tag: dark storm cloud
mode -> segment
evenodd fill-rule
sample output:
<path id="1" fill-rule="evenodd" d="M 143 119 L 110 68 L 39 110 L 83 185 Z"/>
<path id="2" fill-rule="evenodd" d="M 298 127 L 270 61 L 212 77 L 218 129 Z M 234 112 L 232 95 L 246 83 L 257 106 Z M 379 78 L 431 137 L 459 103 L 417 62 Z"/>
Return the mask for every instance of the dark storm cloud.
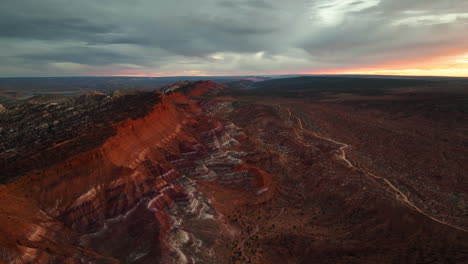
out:
<path id="1" fill-rule="evenodd" d="M 272 1 L 256 0 L 198 0 L 159 1 L 151 0 L 83 0 L 79 1 L 59 0 L 1 0 L 0 5 L 0 76 L 37 74 L 42 75 L 54 75 L 59 67 L 65 67 L 57 74 L 78 75 L 103 68 L 105 72 L 132 67 L 160 73 L 172 73 L 193 71 L 212 74 L 261 73 L 317 70 L 331 68 L 341 68 L 390 62 L 397 59 L 418 59 L 425 56 L 432 56 L 450 49 L 466 49 L 466 37 L 459 33 L 468 30 L 468 2 L 463 0 L 434 1 L 418 0 L 310 0 Z"/>
<path id="2" fill-rule="evenodd" d="M 96 48 L 90 47 L 61 48 L 49 53 L 41 54 L 28 54 L 17 56 L 17 58 L 28 60 L 32 62 L 46 63 L 51 62 L 71 62 L 88 65 L 106 65 L 114 63 L 129 63 L 134 62 L 136 58 L 132 56 L 117 52 L 111 51 L 104 49 L 100 48 Z"/>
<path id="3" fill-rule="evenodd" d="M 0 17 L 0 31 L 2 37 L 49 40 L 66 39 L 77 39 L 90 37 L 95 34 L 111 33 L 114 27 L 110 25 L 94 24 L 82 18 L 74 18 L 72 17 L 66 18 L 34 17 L 23 14 L 8 14 L 3 13 Z"/>

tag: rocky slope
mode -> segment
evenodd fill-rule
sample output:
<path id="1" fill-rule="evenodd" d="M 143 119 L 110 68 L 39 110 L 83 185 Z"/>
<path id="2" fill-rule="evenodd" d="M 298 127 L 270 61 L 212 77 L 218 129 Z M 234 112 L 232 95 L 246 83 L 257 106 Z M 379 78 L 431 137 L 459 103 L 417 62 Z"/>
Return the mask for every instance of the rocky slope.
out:
<path id="1" fill-rule="evenodd" d="M 366 155 L 317 133 L 325 130 L 333 116 L 324 111 L 307 112 L 309 105 L 294 99 L 233 97 L 226 93 L 225 86 L 208 81 L 195 82 L 180 82 L 163 88 L 162 93 L 102 94 L 86 95 L 59 103 L 29 102 L 0 114 L 1 157 L 0 214 L 0 261 L 6 263 L 315 263 L 461 263 L 468 261 L 468 238 L 463 221 L 445 220 L 454 226 L 435 221 L 427 216 L 432 214 L 405 189 L 401 194 L 389 187 L 384 178 L 373 177 L 358 164 Z M 402 194 L 423 209 L 423 213 L 410 206 Z"/>
<path id="2" fill-rule="evenodd" d="M 223 186 L 254 192 L 268 188 L 268 175 L 260 170 L 244 164 L 241 159 L 244 153 L 235 149 L 240 143 L 235 139 L 244 135 L 234 124 L 205 116 L 199 107 L 181 92 L 168 94 L 146 93 L 116 98 L 104 95 L 82 96 L 69 103 L 23 105 L 2 116 L 2 138 L 3 180 L 8 183 L 1 186 L 0 243 L 0 259 L 6 263 L 128 263 L 173 263 L 208 262 L 214 257 L 210 244 L 215 243 L 217 231 L 220 227 L 219 216 L 207 196 L 196 188 L 197 181 L 216 182 Z M 220 88 L 209 82 L 200 82 L 189 88 L 191 94 L 203 94 L 210 88 Z M 198 230 L 186 230 L 185 226 L 199 226 Z"/>

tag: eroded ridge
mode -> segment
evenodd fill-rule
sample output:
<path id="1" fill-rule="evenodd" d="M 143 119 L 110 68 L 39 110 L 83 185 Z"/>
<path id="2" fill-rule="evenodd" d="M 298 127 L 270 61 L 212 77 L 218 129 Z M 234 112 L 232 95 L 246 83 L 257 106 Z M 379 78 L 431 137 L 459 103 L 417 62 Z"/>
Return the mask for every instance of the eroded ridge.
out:
<path id="1" fill-rule="evenodd" d="M 243 131 L 232 123 L 207 116 L 197 104 L 184 94 L 171 90 L 171 94 L 155 95 L 158 100 L 155 104 L 151 95 L 137 97 L 145 103 L 154 104 L 144 115 L 113 123 L 102 123 L 97 120 L 95 126 L 109 126 L 110 132 L 98 141 L 65 139 L 59 146 L 72 148 L 76 142 L 90 143 L 83 152 L 67 152 L 66 159 L 50 160 L 41 168 L 19 176 L 7 185 L 1 186 L 0 243 L 0 259 L 9 263 L 83 263 L 100 261 L 107 263 L 135 262 L 142 263 L 204 263 L 214 261 L 213 246 L 217 241 L 221 217 L 206 194 L 199 190 L 199 182 L 210 182 L 225 188 L 238 189 L 254 195 L 268 189 L 261 179 L 266 174 L 244 163 L 243 158 L 246 154 L 241 151 L 239 140 L 244 136 Z M 222 86 L 209 82 L 189 83 L 182 91 L 197 95 L 210 91 L 213 85 L 215 91 Z M 104 109 L 120 110 L 112 107 L 112 98 L 107 98 Z M 60 151 L 54 138 L 51 145 Z M 125 102 L 125 98 L 119 98 L 118 103 Z M 23 171 L 12 168 L 11 173 Z M 54 108 L 61 109 L 60 104 Z"/>
<path id="2" fill-rule="evenodd" d="M 16 162 L 4 165 L 9 172 L 11 181 L 0 186 L 0 262 L 13 263 L 238 263 L 307 263 L 311 261 L 331 263 L 420 263 L 433 262 L 466 263 L 467 234 L 461 223 L 451 224 L 449 211 L 446 218 L 431 217 L 426 203 L 417 200 L 416 185 L 405 188 L 405 179 L 395 184 L 362 166 L 375 162 L 377 171 L 393 171 L 394 167 L 385 166 L 377 158 L 373 143 L 386 137 L 375 134 L 373 116 L 367 113 L 364 117 L 345 114 L 337 110 L 341 105 L 313 104 L 316 98 L 240 97 L 230 94 L 224 85 L 201 81 L 197 82 L 181 82 L 165 87 L 162 92 L 132 96 L 120 95 L 115 98 L 98 95 L 98 104 L 88 96 L 82 97 L 79 109 L 93 108 L 92 114 L 79 110 L 76 116 L 69 112 L 61 122 L 66 123 L 78 118 L 81 124 L 98 127 L 96 135 L 74 137 L 75 130 L 53 139 L 48 138 L 57 128 L 46 129 L 38 133 L 40 145 L 21 144 L 21 148 L 1 154 Z M 21 168 L 23 154 L 37 151 L 47 154 L 44 160 L 36 159 L 37 169 Z M 315 132 L 338 127 L 343 118 L 356 125 L 345 131 L 329 130 L 337 138 L 346 139 L 347 144 Z M 111 117 L 92 119 L 93 114 L 109 109 L 118 119 L 113 123 Z M 58 113 L 63 107 L 59 104 L 50 106 L 38 105 L 37 110 Z M 145 110 L 136 116 L 125 113 L 144 105 Z M 320 129 L 311 129 L 306 122 L 309 114 Z M 361 148 L 374 153 L 372 157 L 357 155 Z M 368 132 L 362 137 L 355 137 L 356 130 Z M 441 202 L 442 209 L 450 210 L 452 205 Z M 389 124 L 380 119 L 378 125 L 388 128 Z M 363 138 L 371 143 L 371 147 L 362 143 Z M 34 133 L 24 139 L 34 141 Z M 395 158 L 402 149 L 394 148 Z M 8 116 L 17 116 L 12 109 Z M 53 158 L 63 153 L 62 159 Z M 351 136 L 338 136 L 341 132 Z"/>

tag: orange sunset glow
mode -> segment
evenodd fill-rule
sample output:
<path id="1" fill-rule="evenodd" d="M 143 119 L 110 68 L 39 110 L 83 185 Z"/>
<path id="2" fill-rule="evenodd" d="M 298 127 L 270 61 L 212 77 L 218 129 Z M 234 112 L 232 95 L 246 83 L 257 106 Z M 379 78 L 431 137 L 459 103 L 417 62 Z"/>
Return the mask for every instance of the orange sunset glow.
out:
<path id="1" fill-rule="evenodd" d="M 326 70 L 317 72 L 305 72 L 309 74 L 340 74 L 385 75 L 417 76 L 436 76 L 459 77 L 468 77 L 468 53 L 462 53 L 462 54 L 443 56 L 437 56 L 430 58 L 425 58 L 413 61 L 400 61 L 389 63 L 379 64 L 366 67 L 347 68 Z"/>

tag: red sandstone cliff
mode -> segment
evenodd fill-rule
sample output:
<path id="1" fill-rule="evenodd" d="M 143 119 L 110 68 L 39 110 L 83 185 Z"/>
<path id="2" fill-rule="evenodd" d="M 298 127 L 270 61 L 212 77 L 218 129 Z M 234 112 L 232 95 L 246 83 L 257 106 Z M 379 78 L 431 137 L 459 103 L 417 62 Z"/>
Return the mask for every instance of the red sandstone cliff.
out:
<path id="1" fill-rule="evenodd" d="M 258 169 L 243 166 L 238 157 L 223 150 L 239 143 L 228 133 L 236 128 L 203 115 L 198 107 L 186 95 L 176 92 L 162 97 L 143 118 L 129 119 L 113 124 L 116 130 L 115 134 L 88 151 L 78 153 L 43 169 L 29 171 L 6 185 L 1 186 L 0 203 L 1 212 L 0 217 L 0 258 L 3 262 L 66 263 L 100 262 L 107 263 L 126 261 L 154 262 L 172 260 L 188 261 L 181 247 L 193 248 L 202 260 L 208 250 L 197 244 L 195 235 L 177 228 L 185 220 L 193 223 L 213 219 L 209 224 L 210 228 L 216 228 L 216 213 L 205 196 L 193 187 L 196 180 L 216 180 L 235 187 L 241 183 L 254 191 L 264 189 L 267 184 L 266 174 Z M 199 95 L 221 87 L 210 82 L 200 82 L 184 92 L 190 95 Z"/>

